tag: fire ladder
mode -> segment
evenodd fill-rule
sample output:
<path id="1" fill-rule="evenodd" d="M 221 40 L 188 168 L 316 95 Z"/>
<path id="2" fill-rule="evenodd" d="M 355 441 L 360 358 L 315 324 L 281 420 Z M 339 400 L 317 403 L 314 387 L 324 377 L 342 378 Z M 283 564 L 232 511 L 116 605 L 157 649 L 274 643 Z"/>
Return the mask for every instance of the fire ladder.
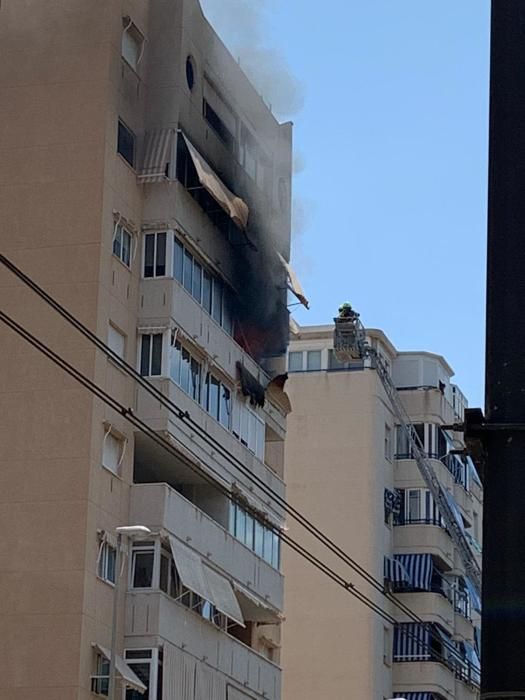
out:
<path id="1" fill-rule="evenodd" d="M 334 351 L 338 360 L 342 362 L 358 359 L 370 359 L 372 368 L 376 369 L 385 391 L 391 403 L 395 417 L 407 437 L 410 450 L 425 483 L 438 507 L 447 529 L 461 557 L 467 574 L 478 594 L 481 595 L 481 570 L 473 554 L 465 534 L 459 511 L 455 510 L 446 492 L 435 474 L 434 469 L 424 450 L 424 446 L 416 432 L 404 407 L 384 361 L 377 351 L 368 344 L 364 328 L 357 313 L 350 311 L 344 316 L 335 318 L 334 343 Z"/>

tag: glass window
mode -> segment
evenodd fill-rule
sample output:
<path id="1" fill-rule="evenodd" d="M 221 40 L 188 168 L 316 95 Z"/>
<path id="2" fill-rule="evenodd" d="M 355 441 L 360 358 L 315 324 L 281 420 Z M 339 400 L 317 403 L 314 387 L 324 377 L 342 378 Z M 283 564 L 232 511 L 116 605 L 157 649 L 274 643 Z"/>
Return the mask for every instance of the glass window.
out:
<path id="1" fill-rule="evenodd" d="M 269 564 L 273 564 L 273 556 L 272 552 L 273 546 L 273 532 L 270 528 L 266 527 L 264 529 L 264 546 L 263 557 Z"/>
<path id="2" fill-rule="evenodd" d="M 307 351 L 307 370 L 312 371 L 321 369 L 321 350 L 316 350 L 314 351 Z"/>
<path id="3" fill-rule="evenodd" d="M 162 357 L 162 334 L 154 334 L 152 337 L 152 353 L 151 364 L 151 376 L 157 376 L 161 375 Z"/>
<path id="4" fill-rule="evenodd" d="M 144 40 L 141 34 L 135 26 L 131 22 L 124 30 L 122 35 L 121 54 L 127 63 L 135 70 L 137 69 L 141 54 Z"/>
<path id="5" fill-rule="evenodd" d="M 254 546 L 254 520 L 252 516 L 247 513 L 246 516 L 246 523 L 245 536 L 244 543 L 253 550 Z"/>
<path id="6" fill-rule="evenodd" d="M 246 523 L 246 514 L 244 510 L 239 506 L 237 506 L 236 519 L 235 534 L 238 539 L 244 542 L 245 541 Z"/>
<path id="7" fill-rule="evenodd" d="M 122 228 L 119 224 L 116 228 L 115 234 L 113 242 L 113 252 L 116 256 L 120 258 L 121 254 L 122 244 Z"/>
<path id="8" fill-rule="evenodd" d="M 170 358 L 170 377 L 175 383 L 180 384 L 181 362 L 181 346 L 179 342 L 173 342 L 173 336 L 172 339 L 172 344 Z"/>
<path id="9" fill-rule="evenodd" d="M 217 323 L 221 324 L 222 320 L 222 285 L 221 281 L 214 277 L 213 282 L 213 288 L 212 311 L 212 317 Z"/>
<path id="10" fill-rule="evenodd" d="M 264 529 L 262 525 L 258 520 L 254 520 L 254 550 L 257 555 L 261 557 L 263 556 L 264 544 Z"/>
<path id="11" fill-rule="evenodd" d="M 157 246 L 156 255 L 155 272 L 156 276 L 165 276 L 166 272 L 166 232 L 156 234 L 157 238 Z"/>
<path id="12" fill-rule="evenodd" d="M 193 281 L 192 294 L 195 299 L 201 304 L 202 280 L 202 266 L 198 262 L 194 261 L 193 270 Z"/>
<path id="13" fill-rule="evenodd" d="M 184 287 L 191 295 L 192 291 L 193 263 L 193 256 L 185 250 L 184 253 L 184 260 L 183 281 Z"/>
<path id="14" fill-rule="evenodd" d="M 140 372 L 142 376 L 149 376 L 149 361 L 150 357 L 151 337 L 150 335 L 142 335 L 141 350 L 141 355 Z"/>
<path id="15" fill-rule="evenodd" d="M 233 325 L 232 308 L 231 295 L 229 291 L 224 287 L 223 298 L 223 315 L 222 324 L 224 329 L 229 335 L 233 335 Z"/>
<path id="16" fill-rule="evenodd" d="M 191 363 L 191 358 L 189 352 L 184 348 L 182 348 L 181 357 L 181 374 L 180 385 L 183 391 L 190 394 L 190 385 Z"/>
<path id="17" fill-rule="evenodd" d="M 135 157 L 135 135 L 119 118 L 118 123 L 117 147 L 117 151 L 133 168 Z"/>
<path id="18" fill-rule="evenodd" d="M 133 588 L 150 588 L 152 584 L 153 575 L 154 551 L 145 551 L 135 550 L 133 553 Z"/>
<path id="19" fill-rule="evenodd" d="M 122 230 L 122 246 L 120 258 L 124 264 L 128 267 L 130 267 L 131 260 L 131 256 L 132 238 L 130 233 L 125 230 Z"/>
<path id="20" fill-rule="evenodd" d="M 175 238 L 174 242 L 173 263 L 173 272 L 175 279 L 182 283 L 183 281 L 183 245 Z"/>
<path id="21" fill-rule="evenodd" d="M 288 360 L 288 368 L 290 372 L 302 371 L 303 367 L 303 352 L 294 351 L 289 353 Z"/>
<path id="22" fill-rule="evenodd" d="M 272 563 L 277 570 L 280 566 L 280 550 L 281 542 L 279 537 L 277 533 L 273 533 Z"/>
<path id="23" fill-rule="evenodd" d="M 396 456 L 399 458 L 408 458 L 409 454 L 409 444 L 407 434 L 403 426 L 399 425 L 396 428 Z"/>
<path id="24" fill-rule="evenodd" d="M 160 563 L 160 576 L 159 585 L 161 590 L 167 593 L 169 592 L 169 578 L 170 560 L 169 556 L 162 553 Z"/>
<path id="25" fill-rule="evenodd" d="M 189 393 L 192 398 L 197 401 L 200 401 L 200 384 L 201 368 L 199 363 L 193 358 L 191 358 L 190 377 L 190 389 Z"/>
<path id="26" fill-rule="evenodd" d="M 110 661 L 100 654 L 97 654 L 95 675 L 92 679 L 92 683 L 91 688 L 94 693 L 107 696 L 109 692 L 109 677 Z"/>
<path id="27" fill-rule="evenodd" d="M 420 490 L 409 490 L 408 495 L 409 502 L 408 505 L 409 522 L 420 520 L 421 516 L 421 511 L 420 507 L 421 501 L 421 494 Z"/>
<path id="28" fill-rule="evenodd" d="M 128 662 L 128 664 L 132 670 L 144 684 L 148 689 L 150 682 L 150 663 L 146 661 L 140 663 L 134 662 Z M 147 689 L 144 694 L 143 694 L 133 689 L 127 688 L 126 693 L 125 700 L 145 700 L 149 694 Z"/>
<path id="29" fill-rule="evenodd" d="M 221 385 L 220 397 L 219 416 L 220 423 L 226 428 L 229 429 L 230 425 L 231 405 L 231 393 L 229 389 L 223 385 Z"/>
<path id="30" fill-rule="evenodd" d="M 202 304 L 205 310 L 211 315 L 212 303 L 212 279 L 209 273 L 205 270 L 203 271 L 202 290 Z"/>
<path id="31" fill-rule="evenodd" d="M 220 386 L 220 383 L 215 377 L 211 376 L 210 379 L 208 391 L 208 411 L 214 418 L 219 419 Z"/>
<path id="32" fill-rule="evenodd" d="M 257 419 L 254 413 L 248 409 L 248 447 L 254 454 L 256 450 L 256 436 L 257 428 L 256 430 L 257 423 Z"/>
<path id="33" fill-rule="evenodd" d="M 385 424 L 384 448 L 384 455 L 387 460 L 392 461 L 392 440 L 391 436 L 392 432 L 390 427 Z"/>
<path id="34" fill-rule="evenodd" d="M 240 436 L 241 442 L 247 446 L 249 438 L 249 412 L 247 408 L 243 403 L 240 406 Z"/>
<path id="35" fill-rule="evenodd" d="M 144 270 L 144 277 L 147 278 L 153 277 L 154 273 L 155 240 L 155 234 L 147 234 L 145 237 L 145 247 Z"/>
<path id="36" fill-rule="evenodd" d="M 101 545 L 101 549 L 99 557 L 98 571 L 98 575 L 101 579 L 114 584 L 115 582 L 115 571 L 116 549 L 106 542 Z"/>

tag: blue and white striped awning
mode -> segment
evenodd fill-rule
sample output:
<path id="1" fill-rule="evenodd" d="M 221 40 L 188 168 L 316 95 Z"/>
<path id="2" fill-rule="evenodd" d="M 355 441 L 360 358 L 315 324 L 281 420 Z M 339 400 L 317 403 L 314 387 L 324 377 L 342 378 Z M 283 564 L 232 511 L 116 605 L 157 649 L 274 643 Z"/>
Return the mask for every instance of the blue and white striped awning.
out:
<path id="1" fill-rule="evenodd" d="M 430 630 L 428 626 L 418 623 L 400 623 L 395 625 L 394 632 L 393 657 L 395 661 L 424 661 L 430 659 Z"/>
<path id="2" fill-rule="evenodd" d="M 407 700 L 434 700 L 435 696 L 431 693 L 427 692 L 396 692 L 394 694 L 394 698 L 404 698 Z"/>
<path id="3" fill-rule="evenodd" d="M 410 586 L 410 578 L 407 571 L 400 561 L 395 558 L 384 556 L 384 579 L 398 586 Z"/>
<path id="4" fill-rule="evenodd" d="M 416 589 L 428 591 L 431 590 L 431 584 L 433 568 L 432 554 L 400 554 L 393 557 L 404 569 L 408 575 L 409 586 Z"/>
<path id="5" fill-rule="evenodd" d="M 453 513 L 455 519 L 458 525 L 463 532 L 464 530 L 464 522 L 463 517 L 459 508 L 452 494 L 448 491 L 442 487 L 439 489 L 444 496 L 449 506 Z"/>

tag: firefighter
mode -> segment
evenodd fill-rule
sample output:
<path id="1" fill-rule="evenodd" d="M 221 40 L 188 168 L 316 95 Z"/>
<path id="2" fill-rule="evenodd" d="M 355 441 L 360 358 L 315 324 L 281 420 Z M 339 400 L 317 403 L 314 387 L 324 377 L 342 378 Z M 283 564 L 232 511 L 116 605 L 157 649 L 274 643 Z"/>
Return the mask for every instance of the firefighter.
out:
<path id="1" fill-rule="evenodd" d="M 351 318 L 356 319 L 359 315 L 352 309 L 352 305 L 348 302 L 344 302 L 339 308 L 339 318 Z"/>

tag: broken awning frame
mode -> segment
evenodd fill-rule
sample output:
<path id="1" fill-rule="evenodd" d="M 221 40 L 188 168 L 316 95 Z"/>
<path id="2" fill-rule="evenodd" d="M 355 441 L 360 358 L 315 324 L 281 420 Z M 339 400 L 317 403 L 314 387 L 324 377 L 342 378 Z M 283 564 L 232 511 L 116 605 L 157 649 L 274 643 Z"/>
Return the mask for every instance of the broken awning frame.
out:
<path id="1" fill-rule="evenodd" d="M 144 153 L 142 165 L 138 178 L 139 182 L 148 183 L 167 181 L 166 168 L 167 164 L 170 160 L 170 150 L 173 151 L 174 138 L 176 131 L 172 128 L 163 128 L 161 129 L 154 129 L 146 132 L 144 144 Z"/>
<path id="2" fill-rule="evenodd" d="M 303 306 L 307 309 L 309 309 L 309 301 L 305 295 L 296 273 L 291 266 L 277 250 L 277 255 L 287 274 L 287 285 L 289 289 Z"/>
<path id="3" fill-rule="evenodd" d="M 146 692 L 147 688 L 133 671 L 122 657 L 117 654 L 115 656 L 115 666 L 117 674 L 121 677 L 125 685 L 133 689 L 142 694 Z M 111 661 L 111 652 L 100 644 L 94 642 L 93 647 L 109 661 Z"/>
<path id="4" fill-rule="evenodd" d="M 226 186 L 201 154 L 193 145 L 182 131 L 179 131 L 184 141 L 196 171 L 198 179 L 203 188 L 207 191 L 225 212 L 229 215 L 232 220 L 241 230 L 245 231 L 248 225 L 249 209 L 246 203 Z"/>
<path id="5" fill-rule="evenodd" d="M 233 585 L 242 610 L 244 615 L 252 621 L 267 624 L 273 624 L 282 622 L 283 616 L 281 612 L 268 603 L 267 603 L 243 586 L 234 581 Z"/>
<path id="6" fill-rule="evenodd" d="M 226 578 L 205 564 L 199 555 L 182 542 L 170 535 L 169 540 L 174 562 L 181 581 L 184 586 L 214 605 L 219 611 L 238 624 L 244 627 L 245 625 L 241 610 L 230 583 Z"/>

